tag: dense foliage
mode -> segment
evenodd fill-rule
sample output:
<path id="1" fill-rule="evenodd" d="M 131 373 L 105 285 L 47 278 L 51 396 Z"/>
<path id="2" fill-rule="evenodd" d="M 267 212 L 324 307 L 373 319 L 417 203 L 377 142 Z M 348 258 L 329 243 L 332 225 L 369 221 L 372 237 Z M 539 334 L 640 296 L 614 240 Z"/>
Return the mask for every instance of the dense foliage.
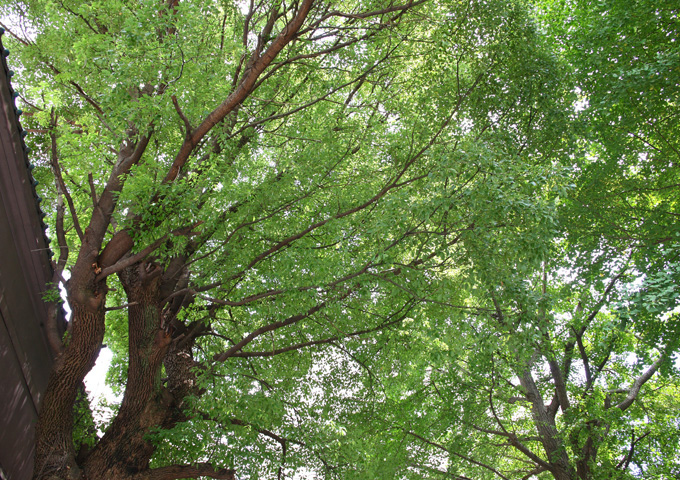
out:
<path id="1" fill-rule="evenodd" d="M 14 62 L 42 196 L 49 205 L 56 283 L 65 290 L 72 315 L 64 338 L 51 318 L 51 344 L 57 358 L 37 427 L 35 479 L 324 478 L 588 479 L 675 478 L 680 474 L 678 357 L 679 340 L 678 117 L 680 56 L 677 7 L 671 1 L 526 1 L 468 0 L 300 2 L 3 0 L 3 19 Z M 108 381 L 123 398 L 101 437 L 94 434 L 81 385 L 104 342 L 115 353 Z"/>

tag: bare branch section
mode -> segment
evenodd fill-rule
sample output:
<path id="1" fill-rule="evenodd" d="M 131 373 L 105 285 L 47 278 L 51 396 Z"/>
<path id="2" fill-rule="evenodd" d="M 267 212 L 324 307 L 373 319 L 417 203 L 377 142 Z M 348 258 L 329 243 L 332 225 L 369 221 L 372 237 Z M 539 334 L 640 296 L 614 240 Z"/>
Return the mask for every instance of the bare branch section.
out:
<path id="1" fill-rule="evenodd" d="M 337 16 L 355 19 L 365 19 L 371 17 L 383 15 L 388 13 L 392 13 L 402 11 L 416 6 L 424 3 L 429 0 L 420 0 L 413 2 L 409 2 L 405 4 L 398 5 L 389 7 L 384 9 L 368 12 L 361 14 L 345 14 L 341 12 L 335 11 L 330 14 L 333 16 Z"/>
<path id="2" fill-rule="evenodd" d="M 97 208 L 97 199 L 96 188 L 94 184 L 93 174 L 90 171 L 88 174 L 88 181 L 90 188 L 90 194 L 92 202 L 93 208 Z"/>
<path id="3" fill-rule="evenodd" d="M 641 441 L 650 435 L 650 431 L 645 433 L 639 437 L 635 438 L 635 430 L 633 430 L 631 434 L 631 444 L 628 452 L 621 460 L 617 465 L 616 469 L 620 469 L 623 467 L 624 470 L 627 469 L 633 458 L 633 455 L 635 450 L 635 446 Z"/>
<path id="4" fill-rule="evenodd" d="M 228 350 L 215 358 L 216 361 L 223 362 L 241 350 L 245 346 L 250 343 L 256 338 L 266 333 L 298 322 L 313 315 L 324 308 L 327 304 L 327 302 L 322 302 L 309 309 L 307 312 L 289 317 L 286 319 L 266 325 L 255 330 L 233 346 Z M 348 292 L 345 296 L 350 294 Z"/>
<path id="5" fill-rule="evenodd" d="M 397 15 L 395 15 L 385 22 L 380 22 L 375 28 L 371 28 L 367 34 L 352 38 L 342 43 L 339 38 L 330 46 L 315 52 L 302 54 L 291 57 L 279 62 L 274 63 L 265 75 L 254 85 L 253 90 L 256 90 L 266 79 L 270 77 L 279 69 L 285 66 L 307 59 L 316 58 L 337 51 L 364 40 L 371 38 L 384 29 L 391 27 L 397 24 L 401 16 L 409 9 L 427 1 L 428 0 L 422 0 L 417 2 L 407 4 L 394 7 L 380 11 L 376 11 L 357 15 L 347 14 L 329 13 L 318 19 L 305 29 L 302 30 L 298 33 L 302 34 L 315 31 L 324 20 L 334 16 L 350 18 L 354 20 L 369 18 L 376 16 L 397 12 Z M 354 95 L 350 93 L 350 98 Z"/>
<path id="6" fill-rule="evenodd" d="M 79 84 L 72 80 L 69 80 L 68 83 L 74 87 L 79 96 L 85 100 L 89 104 L 93 107 L 100 116 L 100 119 L 103 121 L 104 111 L 100 105 L 90 96 L 89 96 Z M 44 61 L 45 65 L 52 70 L 55 75 L 60 75 L 62 72 L 53 64 L 48 61 Z M 102 123 L 106 124 L 105 122 Z"/>
<path id="7" fill-rule="evenodd" d="M 14 29 L 8 28 L 8 26 L 2 22 L 0 22 L 0 27 L 1 27 L 10 35 L 18 41 L 24 46 L 28 46 L 32 44 L 32 42 L 21 37 L 12 30 Z"/>
<path id="8" fill-rule="evenodd" d="M 182 121 L 185 127 L 185 131 L 187 138 L 190 136 L 193 129 L 188 118 L 186 116 L 181 109 L 175 95 L 171 95 L 171 99 L 174 107 L 178 115 Z"/>
<path id="9" fill-rule="evenodd" d="M 440 444 L 436 442 L 431 441 L 415 433 L 410 431 L 406 431 L 405 433 L 425 443 L 438 449 L 448 453 L 465 461 L 479 466 L 492 472 L 496 475 L 503 480 L 511 480 L 505 476 L 496 469 L 491 466 L 473 459 L 473 458 L 463 455 Z"/>
<path id="10" fill-rule="evenodd" d="M 61 278 L 69 256 L 69 250 L 64 227 L 64 217 L 65 211 L 64 200 L 65 192 L 60 184 L 61 177 L 58 162 L 56 135 L 50 131 L 51 147 L 50 157 L 51 165 L 55 178 L 57 197 L 55 227 L 56 235 L 59 247 L 59 256 L 57 261 L 54 265 L 54 271 L 52 281 L 54 288 L 59 284 Z M 52 301 L 48 306 L 47 329 L 48 342 L 53 353 L 56 355 L 60 354 L 63 348 L 58 322 L 58 315 L 61 307 L 58 302 Z"/>
<path id="11" fill-rule="evenodd" d="M 292 443 L 303 446 L 306 445 L 302 442 L 283 437 L 269 430 L 262 428 L 260 428 L 250 423 L 234 418 L 229 421 L 235 425 L 252 427 L 259 433 L 277 442 L 281 447 L 281 463 L 278 470 L 277 479 L 283 479 L 283 468 L 285 464 L 288 447 L 288 443 Z"/>
<path id="12" fill-rule="evenodd" d="M 532 478 L 533 478 L 539 474 L 544 472 L 548 470 L 544 467 L 537 467 L 522 477 L 522 480 L 528 480 Z"/>

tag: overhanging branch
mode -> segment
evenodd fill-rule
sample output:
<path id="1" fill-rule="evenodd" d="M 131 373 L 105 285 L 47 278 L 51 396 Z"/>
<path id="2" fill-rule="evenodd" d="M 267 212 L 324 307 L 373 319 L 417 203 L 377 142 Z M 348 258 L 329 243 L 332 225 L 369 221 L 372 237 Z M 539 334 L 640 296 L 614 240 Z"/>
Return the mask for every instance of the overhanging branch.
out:
<path id="1" fill-rule="evenodd" d="M 172 465 L 148 470 L 132 477 L 133 480 L 174 480 L 190 478 L 193 479 L 201 477 L 208 477 L 214 479 L 231 480 L 235 480 L 235 470 L 231 469 L 215 469 L 211 463 L 199 463 L 194 465 Z"/>
<path id="2" fill-rule="evenodd" d="M 322 339 L 305 342 L 292 345 L 279 349 L 269 351 L 253 352 L 237 352 L 232 355 L 234 357 L 269 357 L 301 349 L 312 346 L 326 344 L 332 344 L 341 338 L 358 336 L 383 330 L 402 321 L 410 311 L 414 304 L 413 302 L 408 302 L 401 310 L 407 309 L 403 313 L 396 318 L 369 329 L 365 329 L 346 334 L 342 337 L 338 335 Z"/>
<path id="3" fill-rule="evenodd" d="M 627 398 L 615 406 L 623 411 L 630 407 L 636 398 L 641 388 L 656 372 L 666 359 L 666 355 L 662 354 L 641 376 L 636 379 L 628 392 Z"/>

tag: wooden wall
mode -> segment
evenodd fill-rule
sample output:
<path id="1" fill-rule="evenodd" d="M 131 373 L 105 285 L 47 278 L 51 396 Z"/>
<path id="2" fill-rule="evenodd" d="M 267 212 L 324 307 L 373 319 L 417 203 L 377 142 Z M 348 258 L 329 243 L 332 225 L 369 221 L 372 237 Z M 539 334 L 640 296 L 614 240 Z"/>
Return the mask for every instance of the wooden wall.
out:
<path id="1" fill-rule="evenodd" d="M 42 295 L 52 277 L 51 256 L 37 196 L 35 190 L 16 109 L 13 92 L 9 79 L 6 52 L 0 39 L 0 158 L 0 476 L 12 480 L 31 479 L 33 458 L 34 428 L 42 393 L 45 389 L 53 359 L 46 339 L 45 322 L 47 311 Z"/>

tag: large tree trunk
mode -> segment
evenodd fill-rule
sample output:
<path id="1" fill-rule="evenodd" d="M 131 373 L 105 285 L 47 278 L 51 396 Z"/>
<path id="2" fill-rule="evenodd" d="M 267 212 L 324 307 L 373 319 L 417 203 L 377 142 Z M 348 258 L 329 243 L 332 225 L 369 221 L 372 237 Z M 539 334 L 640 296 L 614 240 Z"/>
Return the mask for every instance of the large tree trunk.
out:
<path id="1" fill-rule="evenodd" d="M 146 438 L 153 427 L 170 428 L 178 421 L 187 419 L 182 411 L 183 401 L 188 394 L 197 394 L 192 349 L 196 334 L 203 330 L 203 324 L 192 325 L 190 330 L 174 320 L 175 310 L 162 311 L 162 300 L 177 281 L 168 281 L 163 285 L 162 268 L 152 263 L 141 262 L 124 269 L 119 276 L 128 299 L 129 358 L 126 388 L 119 412 L 102 438 L 90 452 L 81 452 L 77 458 L 73 443 L 73 407 L 78 389 L 84 377 L 93 366 L 102 343 L 104 331 L 104 302 L 106 287 L 103 283 L 92 289 L 78 289 L 74 282 L 69 300 L 73 308 L 71 341 L 57 360 L 44 401 L 37 430 L 38 444 L 34 480 L 110 480 L 164 479 L 205 475 L 215 478 L 233 478 L 231 470 L 214 471 L 210 465 L 165 467 L 149 471 L 149 464 L 155 448 Z M 166 389 L 161 380 L 161 370 L 164 363 L 168 378 Z M 171 329 L 177 337 L 173 343 Z"/>
<path id="2" fill-rule="evenodd" d="M 72 310 L 71 324 L 63 353 L 56 359 L 42 403 L 36 428 L 36 450 L 34 472 L 34 479 L 74 479 L 80 477 L 80 469 L 76 463 L 72 437 L 73 423 L 73 408 L 79 388 L 85 376 L 93 366 L 99 353 L 104 335 L 104 308 L 105 286 L 99 284 L 98 288 L 84 287 L 76 283 L 69 290 L 69 300 Z"/>
<path id="3" fill-rule="evenodd" d="M 548 413 L 544 401 L 529 369 L 526 369 L 519 375 L 520 383 L 525 391 L 526 398 L 531 404 L 531 408 L 534 425 L 536 429 L 543 447 L 550 467 L 549 469 L 555 480 L 576 480 L 576 473 L 570 463 L 568 455 L 563 445 L 553 418 Z"/>
<path id="4" fill-rule="evenodd" d="M 126 269 L 119 275 L 129 301 L 129 366 L 125 394 L 118 414 L 102 439 L 88 457 L 83 468 L 88 479 L 119 479 L 129 477 L 148 469 L 150 459 L 155 449 L 145 438 L 152 427 L 165 425 L 169 419 L 173 402 L 172 397 L 161 384 L 161 366 L 171 340 L 170 336 L 161 328 L 160 267 L 149 263 L 140 263 Z"/>

